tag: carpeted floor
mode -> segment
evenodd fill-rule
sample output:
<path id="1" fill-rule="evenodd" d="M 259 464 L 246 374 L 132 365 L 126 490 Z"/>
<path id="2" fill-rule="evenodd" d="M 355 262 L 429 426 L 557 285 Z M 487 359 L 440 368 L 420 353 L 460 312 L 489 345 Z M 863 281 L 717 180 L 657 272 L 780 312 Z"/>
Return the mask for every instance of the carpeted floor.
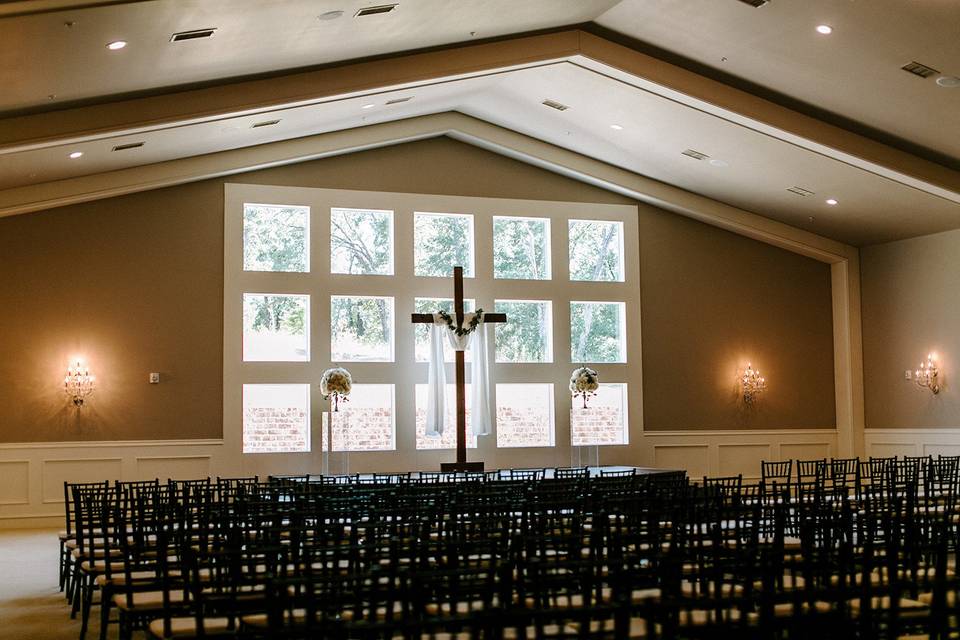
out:
<path id="1" fill-rule="evenodd" d="M 0 530 L 0 640 L 75 640 L 79 638 L 80 620 L 70 620 L 70 608 L 58 587 L 58 543 L 56 530 Z M 91 614 L 91 625 L 86 640 L 96 640 L 99 635 L 99 612 L 96 607 Z M 112 640 L 117 637 L 116 625 L 112 625 L 108 637 Z"/>

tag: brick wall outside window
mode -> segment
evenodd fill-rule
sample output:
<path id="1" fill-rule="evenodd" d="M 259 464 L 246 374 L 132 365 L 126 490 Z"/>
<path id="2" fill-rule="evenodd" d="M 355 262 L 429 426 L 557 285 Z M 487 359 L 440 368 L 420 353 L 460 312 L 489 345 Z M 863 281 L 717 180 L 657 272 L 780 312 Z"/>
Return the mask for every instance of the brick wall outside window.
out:
<path id="1" fill-rule="evenodd" d="M 388 407 L 352 407 L 348 404 L 346 408 L 342 406 L 339 412 L 329 414 L 332 418 L 331 429 L 332 433 L 333 451 L 388 451 L 395 450 L 393 409 Z M 322 437 L 325 442 L 327 435 L 326 431 Z"/>
<path id="2" fill-rule="evenodd" d="M 247 407 L 244 412 L 243 449 L 245 453 L 262 453 L 303 452 L 309 450 L 309 427 L 307 423 L 307 412 L 300 408 L 292 407 Z"/>
<path id="3" fill-rule="evenodd" d="M 599 406 L 597 407 L 589 407 L 585 410 L 581 407 L 575 407 L 571 413 L 571 446 L 578 446 L 625 444 L 623 411 L 618 407 L 608 406 Z"/>

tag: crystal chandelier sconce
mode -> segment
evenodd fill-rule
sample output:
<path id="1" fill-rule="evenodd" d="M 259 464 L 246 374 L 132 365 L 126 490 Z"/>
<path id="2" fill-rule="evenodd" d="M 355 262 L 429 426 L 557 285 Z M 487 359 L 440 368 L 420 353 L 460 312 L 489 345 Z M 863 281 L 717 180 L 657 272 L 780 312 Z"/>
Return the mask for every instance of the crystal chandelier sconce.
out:
<path id="1" fill-rule="evenodd" d="M 936 354 L 930 353 L 927 357 L 926 362 L 921 362 L 919 367 L 914 373 L 914 379 L 918 386 L 929 389 L 934 394 L 938 394 L 940 390 L 940 371 L 936 363 Z"/>
<path id="2" fill-rule="evenodd" d="M 64 391 L 71 398 L 74 405 L 78 407 L 83 407 L 85 397 L 90 395 L 94 391 L 96 382 L 95 376 L 91 375 L 88 367 L 77 360 L 74 365 L 69 366 L 64 381 Z"/>
<path id="3" fill-rule="evenodd" d="M 759 396 L 766 388 L 766 381 L 759 371 L 752 368 L 752 366 L 749 362 L 740 379 L 743 395 L 743 399 L 746 404 L 752 404 L 757 400 Z"/>

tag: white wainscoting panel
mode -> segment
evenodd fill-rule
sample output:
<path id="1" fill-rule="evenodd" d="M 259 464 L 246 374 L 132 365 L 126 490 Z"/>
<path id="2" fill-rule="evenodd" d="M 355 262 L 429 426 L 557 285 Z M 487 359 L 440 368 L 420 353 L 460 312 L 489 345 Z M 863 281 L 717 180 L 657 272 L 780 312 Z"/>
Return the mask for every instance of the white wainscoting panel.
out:
<path id="1" fill-rule="evenodd" d="M 173 478 L 182 480 L 199 479 L 210 477 L 210 467 L 211 455 L 198 455 L 196 456 L 161 456 L 137 457 L 137 474 L 139 479 L 148 480 L 157 478 L 163 481 Z"/>
<path id="2" fill-rule="evenodd" d="M 721 443 L 717 445 L 718 451 L 718 460 L 719 476 L 734 476 L 740 474 L 746 479 L 759 479 L 761 475 L 761 463 L 765 460 L 772 460 L 773 445 L 769 443 L 757 444 L 729 444 Z"/>
<path id="3" fill-rule="evenodd" d="M 236 475 L 240 468 L 240 454 L 228 455 L 221 439 L 192 440 L 8 443 L 0 444 L 0 528 L 21 527 L 63 526 L 63 482 L 124 481 L 158 478 L 165 480 L 169 477 L 192 478 L 221 475 L 225 476 Z"/>
<path id="4" fill-rule="evenodd" d="M 865 456 L 882 457 L 910 455 L 908 456 L 929 455 L 936 456 L 960 455 L 960 427 L 947 428 L 874 429 L 865 429 Z"/>
<path id="5" fill-rule="evenodd" d="M 693 478 L 698 478 L 708 474 L 709 464 L 709 449 L 708 445 L 686 444 L 659 444 L 653 446 L 654 456 L 654 466 L 659 468 L 676 469 L 686 470 L 689 476 Z"/>
<path id="6" fill-rule="evenodd" d="M 836 429 L 818 429 L 744 430 L 714 431 L 699 430 L 681 431 L 644 431 L 641 465 L 686 470 L 690 479 L 697 480 L 705 476 L 721 476 L 742 474 L 747 481 L 761 478 L 761 461 L 831 457 L 835 455 L 838 446 Z"/>
<path id="7" fill-rule="evenodd" d="M 44 504 L 60 503 L 64 501 L 63 482 L 85 482 L 114 481 L 122 475 L 122 458 L 113 458 L 45 459 L 42 464 L 42 500 Z"/>
<path id="8" fill-rule="evenodd" d="M 26 460 L 5 460 L 0 462 L 0 505 L 19 505 L 30 504 L 30 462 Z"/>
<path id="9" fill-rule="evenodd" d="M 780 458 L 783 460 L 791 459 L 796 460 L 813 460 L 833 457 L 833 452 L 829 443 L 824 442 L 822 443 L 782 443 L 780 447 Z"/>

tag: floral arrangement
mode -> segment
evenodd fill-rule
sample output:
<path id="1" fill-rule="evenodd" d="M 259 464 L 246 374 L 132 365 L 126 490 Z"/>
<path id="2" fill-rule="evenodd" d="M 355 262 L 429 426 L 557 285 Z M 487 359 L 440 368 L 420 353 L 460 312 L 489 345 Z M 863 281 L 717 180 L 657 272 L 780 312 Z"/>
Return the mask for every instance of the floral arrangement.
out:
<path id="1" fill-rule="evenodd" d="M 350 393 L 352 388 L 352 376 L 346 369 L 339 367 L 334 367 L 324 371 L 321 377 L 320 386 L 320 390 L 322 395 L 325 400 L 333 398 L 333 412 L 339 411 L 339 403 L 348 401 L 347 397 Z"/>
<path id="2" fill-rule="evenodd" d="M 569 387 L 573 397 L 582 397 L 583 401 L 583 408 L 587 408 L 587 403 L 588 397 L 596 395 L 596 391 L 599 387 L 599 380 L 597 371 L 585 366 L 581 366 L 573 371 L 571 375 Z"/>
<path id="3" fill-rule="evenodd" d="M 453 317 L 449 314 L 442 310 L 438 310 L 438 313 L 445 322 L 449 330 L 453 331 L 457 336 L 461 337 L 469 334 L 476 330 L 482 318 L 483 312 L 483 308 L 477 310 L 474 316 L 468 324 L 468 327 L 456 327 Z"/>

